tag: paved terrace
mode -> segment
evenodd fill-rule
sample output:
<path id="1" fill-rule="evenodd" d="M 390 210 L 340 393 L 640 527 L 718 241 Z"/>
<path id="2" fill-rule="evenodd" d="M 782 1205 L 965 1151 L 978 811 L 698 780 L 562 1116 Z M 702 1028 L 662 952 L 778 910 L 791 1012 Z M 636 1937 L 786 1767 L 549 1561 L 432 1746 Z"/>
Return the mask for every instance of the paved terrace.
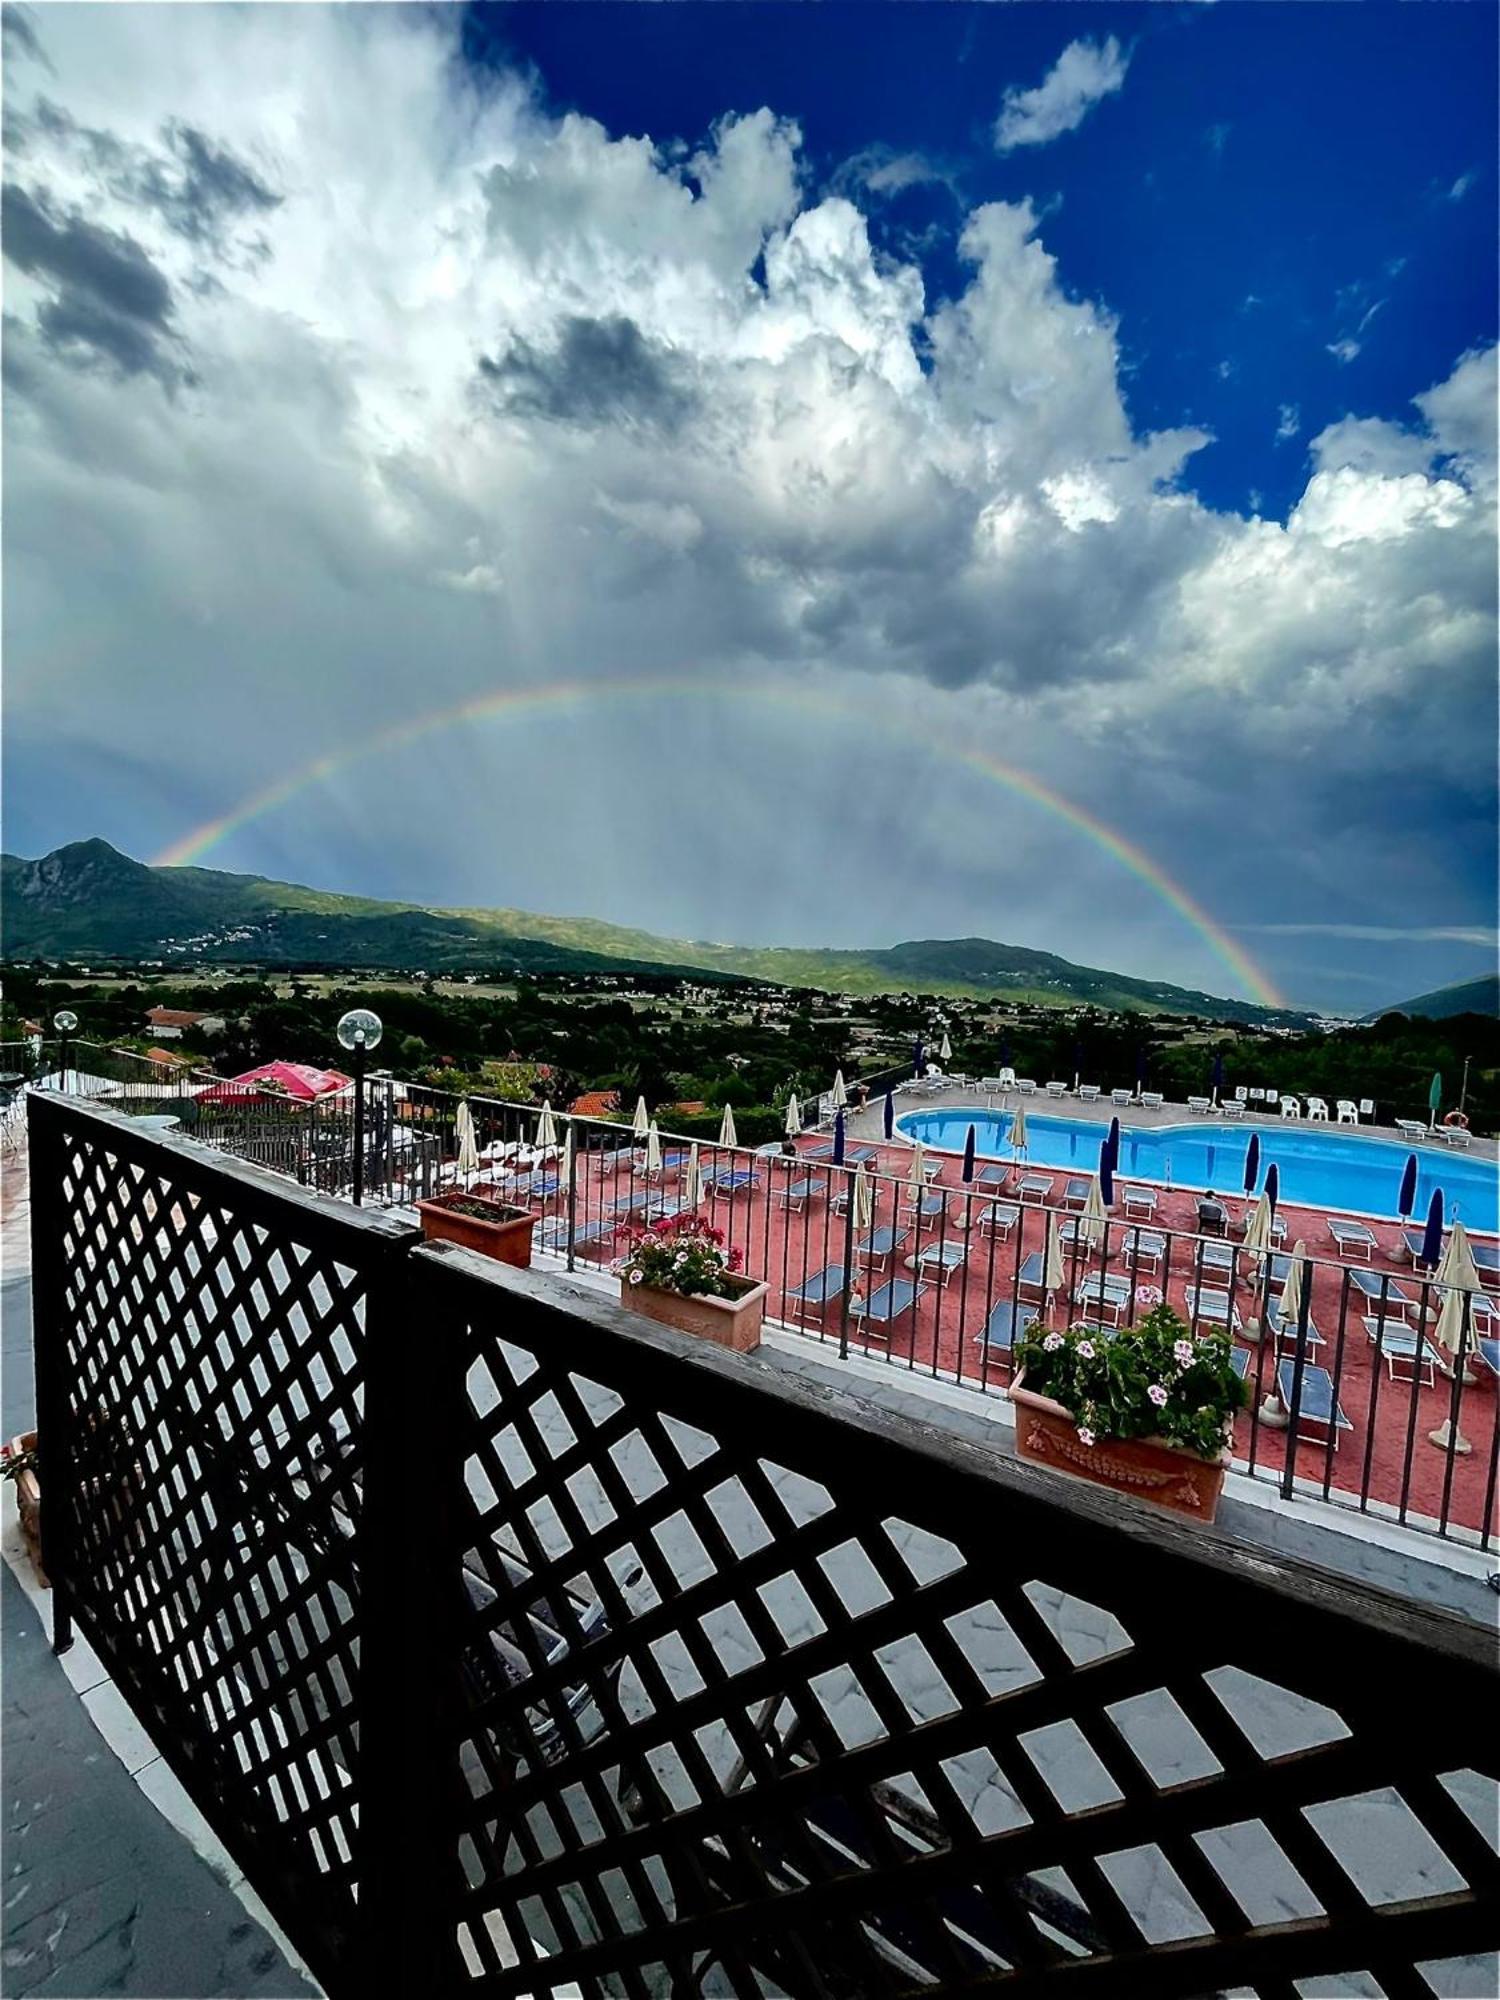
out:
<path id="1" fill-rule="evenodd" d="M 844 1283 L 851 1233 L 814 1158 L 803 1172 L 781 1159 L 700 1148 L 706 1176 L 738 1169 L 754 1178 L 707 1197 L 707 1206 L 750 1272 L 770 1284 L 769 1314 L 836 1354 L 842 1337 L 851 1353 L 910 1375 L 998 1397 L 1009 1380 L 1009 1330 L 1029 1311 L 1064 1321 L 1129 1322 L 1161 1292 L 1196 1330 L 1214 1309 L 1203 1293 L 1217 1293 L 1243 1351 L 1252 1400 L 1235 1425 L 1234 1452 L 1240 1468 L 1274 1484 L 1285 1473 L 1288 1432 L 1276 1427 L 1278 1364 L 1292 1357 L 1293 1342 L 1259 1337 L 1266 1300 L 1259 1261 L 1233 1247 L 1247 1204 L 1231 1198 L 1229 1243 L 1199 1237 L 1196 1192 L 1158 1187 L 1155 1215 L 1137 1226 L 1167 1237 L 1163 1258 L 1145 1257 L 1116 1197 L 1103 1257 L 1078 1242 L 1064 1246 L 1064 1291 L 1046 1299 L 1033 1274 L 1044 1250 L 1048 1209 L 1017 1199 L 1014 1173 L 965 1202 L 958 1159 L 932 1152 L 934 1211 L 917 1220 L 909 1211 L 910 1145 L 883 1141 L 881 1102 L 848 1117 L 848 1146 L 872 1148 L 873 1234 L 891 1230 L 897 1239 L 889 1255 L 856 1259 L 854 1284 Z M 1476 1358 L 1460 1388 L 1460 1431 L 1473 1449 L 1456 1455 L 1429 1441 L 1452 1411 L 1453 1384 L 1442 1353 L 1412 1381 L 1404 1365 L 1377 1358 L 1373 1333 L 1399 1340 L 1434 1294 L 1415 1271 L 1397 1225 L 1374 1223 L 1370 1260 L 1345 1261 L 1329 1232 L 1329 1211 L 1283 1203 L 1287 1249 L 1304 1240 L 1312 1263 L 1311 1327 L 1316 1337 L 1306 1359 L 1336 1376 L 1345 1429 L 1301 1427 L 1294 1474 L 1299 1491 L 1345 1500 L 1380 1518 L 1417 1524 L 1473 1541 L 1495 1533 L 1500 1421 L 1493 1373 Z M 667 1141 L 667 1171 L 655 1188 L 644 1188 L 627 1152 L 588 1156 L 582 1165 L 574 1221 L 578 1265 L 604 1268 L 625 1247 L 624 1225 L 679 1203 L 674 1147 Z M 890 1281 L 918 1281 L 910 1261 L 927 1253 L 944 1261 L 924 1268 L 913 1303 L 882 1326 L 866 1310 Z M 897 1109 L 984 1109 L 985 1096 L 957 1089 L 899 1097 Z M 543 1254 L 566 1239 L 555 1195 L 538 1239 Z M 1100 1311 L 1101 1273 L 1127 1282 L 1125 1303 Z M 1013 1224 L 992 1234 L 982 1212 L 995 1199 L 1016 1212 Z M 1186 1107 L 1165 1106 L 1144 1119 L 1172 1125 L 1192 1119 Z M 1043 1168 L 1057 1203 L 1070 1176 L 1063 1168 Z M 828 1144 L 826 1130 L 798 1141 L 803 1157 Z M 1059 1107 L 1101 1117 L 1101 1134 L 1113 1107 L 1078 1105 Z M 1384 1281 L 1385 1301 L 1367 1298 L 1359 1287 Z M 1281 1266 L 1273 1264 L 1270 1300 L 1279 1297 Z M 820 1300 L 816 1280 L 831 1268 L 835 1274 Z M 1479 1307 L 1474 1334 L 1494 1334 Z M 504 1189 L 526 1199 L 525 1183 Z"/>

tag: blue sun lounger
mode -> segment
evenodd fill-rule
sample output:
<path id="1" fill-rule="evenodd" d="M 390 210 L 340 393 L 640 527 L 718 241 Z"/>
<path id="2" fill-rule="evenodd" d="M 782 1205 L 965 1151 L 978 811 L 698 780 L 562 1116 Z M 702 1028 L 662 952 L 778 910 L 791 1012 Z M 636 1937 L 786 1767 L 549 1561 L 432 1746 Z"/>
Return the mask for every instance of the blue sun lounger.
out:
<path id="1" fill-rule="evenodd" d="M 867 1326 L 887 1327 L 904 1312 L 912 1311 L 929 1288 L 924 1285 L 915 1285 L 905 1279 L 893 1279 L 880 1287 L 855 1314 L 856 1321 Z"/>
<path id="2" fill-rule="evenodd" d="M 887 1225 L 874 1230 L 856 1245 L 855 1254 L 858 1262 L 868 1268 L 877 1266 L 905 1244 L 909 1235 L 908 1231 Z"/>
<path id="3" fill-rule="evenodd" d="M 1090 1184 L 1088 1179 L 1073 1177 L 1065 1183 L 1062 1200 L 1064 1206 L 1082 1208 L 1087 1202 Z"/>
<path id="4" fill-rule="evenodd" d="M 1500 1338 L 1488 1337 L 1479 1340 L 1476 1345 L 1478 1357 L 1482 1365 L 1488 1368 L 1492 1375 L 1500 1380 Z"/>
<path id="5" fill-rule="evenodd" d="M 902 1211 L 904 1215 L 929 1219 L 941 1216 L 946 1204 L 946 1196 L 941 1190 L 925 1193 L 919 1204 L 913 1203 L 908 1192 Z"/>
<path id="6" fill-rule="evenodd" d="M 778 1205 L 788 1209 L 802 1209 L 812 1197 L 822 1190 L 824 1184 L 820 1176 L 806 1176 L 784 1185 L 775 1192 Z"/>
<path id="7" fill-rule="evenodd" d="M 1002 1299 L 992 1308 L 985 1326 L 978 1337 L 980 1344 L 990 1356 L 1010 1362 L 1015 1339 L 1023 1336 L 1040 1315 L 1037 1307 Z"/>
<path id="8" fill-rule="evenodd" d="M 565 1255 L 568 1247 L 568 1224 L 566 1215 L 550 1217 L 539 1226 L 534 1239 L 537 1248 Z M 584 1224 L 580 1223 L 575 1229 L 573 1241 L 575 1252 L 600 1243 L 612 1237 L 617 1225 L 613 1219 L 602 1219 Z"/>
<path id="9" fill-rule="evenodd" d="M 856 1165 L 876 1158 L 878 1154 L 878 1148 L 866 1145 L 847 1148 L 844 1159 L 844 1166 Z"/>
<path id="10" fill-rule="evenodd" d="M 1043 1274 L 1043 1254 L 1039 1251 L 1032 1251 L 1026 1256 L 1020 1267 L 1017 1277 L 1017 1285 L 1040 1293 L 1042 1288 Z"/>
<path id="11" fill-rule="evenodd" d="M 1003 1186 L 1010 1172 L 1010 1167 L 998 1164 L 990 1164 L 979 1169 L 974 1178 L 976 1186 L 997 1187 Z"/>
<path id="12" fill-rule="evenodd" d="M 841 1297 L 846 1287 L 847 1277 L 844 1265 L 836 1264 L 826 1267 L 804 1280 L 803 1284 L 786 1292 L 785 1297 L 794 1317 L 805 1319 L 819 1316 L 827 1306 Z"/>
<path id="13" fill-rule="evenodd" d="M 1251 1367 L 1255 1357 L 1250 1349 L 1235 1344 L 1230 1350 L 1229 1360 L 1232 1367 L 1241 1380 L 1248 1380 Z"/>
<path id="14" fill-rule="evenodd" d="M 1399 1282 L 1368 1270 L 1356 1270 L 1351 1268 L 1348 1275 L 1353 1286 L 1378 1308 L 1383 1301 L 1391 1317 L 1404 1317 L 1405 1308 L 1413 1302 L 1411 1295 Z"/>
<path id="15" fill-rule="evenodd" d="M 1335 1452 L 1338 1448 L 1338 1433 L 1353 1430 L 1354 1426 L 1335 1399 L 1332 1376 L 1321 1365 L 1309 1364 L 1304 1366 L 1298 1415 L 1298 1439 L 1302 1440 L 1305 1426 L 1317 1433 L 1311 1441 L 1325 1443 L 1331 1433 Z M 1295 1363 L 1284 1359 L 1277 1366 L 1277 1386 L 1279 1399 L 1290 1414 Z"/>
<path id="16" fill-rule="evenodd" d="M 760 1174 L 748 1169 L 737 1169 L 715 1175 L 706 1180 L 706 1189 L 710 1194 L 732 1197 L 737 1193 L 760 1185 Z"/>

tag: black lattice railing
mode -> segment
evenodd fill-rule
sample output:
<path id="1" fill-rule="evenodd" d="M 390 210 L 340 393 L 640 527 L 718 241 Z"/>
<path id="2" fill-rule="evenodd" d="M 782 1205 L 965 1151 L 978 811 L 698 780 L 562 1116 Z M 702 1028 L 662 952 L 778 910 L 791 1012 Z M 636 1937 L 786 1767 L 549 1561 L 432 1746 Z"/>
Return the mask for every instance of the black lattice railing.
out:
<path id="1" fill-rule="evenodd" d="M 32 1110 L 37 1320 L 49 1568 L 119 1683 L 330 1989 L 554 1995 L 863 1995 L 1090 1990 L 1113 1996 L 1493 1993 L 1499 1936 L 1493 1639 L 1479 1627 L 1335 1580 L 805 1383 L 780 1363 L 699 1347 L 563 1279 L 504 1271 L 456 1250 L 412 1249 L 401 1231 L 97 1111 L 56 1102 Z"/>

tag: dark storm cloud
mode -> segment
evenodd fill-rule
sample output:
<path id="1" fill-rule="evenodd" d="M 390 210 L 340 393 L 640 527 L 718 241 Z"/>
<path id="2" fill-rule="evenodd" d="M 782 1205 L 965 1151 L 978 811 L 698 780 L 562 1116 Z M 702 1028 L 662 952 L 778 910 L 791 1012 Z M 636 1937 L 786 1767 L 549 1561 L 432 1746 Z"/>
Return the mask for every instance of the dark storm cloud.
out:
<path id="1" fill-rule="evenodd" d="M 32 10 L 24 6 L 12 4 L 0 8 L 0 38 L 6 58 L 11 61 L 27 55 L 52 73 L 53 66 L 47 56 L 38 35 Z"/>
<path id="2" fill-rule="evenodd" d="M 21 271 L 56 286 L 56 297 L 41 305 L 37 324 L 48 344 L 65 353 L 83 348 L 89 356 L 107 358 L 127 374 L 154 373 L 167 381 L 181 374 L 165 343 L 171 336 L 172 293 L 167 280 L 133 238 L 100 228 L 75 215 L 58 219 L 24 188 L 8 185 L 0 196 L 0 233 L 5 257 Z"/>
<path id="3" fill-rule="evenodd" d="M 502 358 L 480 357 L 480 373 L 508 414 L 582 425 L 620 423 L 672 430 L 688 415 L 694 400 L 669 349 L 646 339 L 632 319 L 619 314 L 605 318 L 573 316 L 563 320 L 555 347 L 543 350 L 518 337 Z"/>

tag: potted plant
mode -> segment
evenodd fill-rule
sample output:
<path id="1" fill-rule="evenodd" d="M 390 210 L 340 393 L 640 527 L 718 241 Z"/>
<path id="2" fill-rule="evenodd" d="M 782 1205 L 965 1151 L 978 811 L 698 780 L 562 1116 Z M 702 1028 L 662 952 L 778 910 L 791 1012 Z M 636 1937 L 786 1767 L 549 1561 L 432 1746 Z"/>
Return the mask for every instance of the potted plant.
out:
<path id="1" fill-rule="evenodd" d="M 42 1586 L 49 1587 L 42 1565 L 40 1531 L 40 1496 L 37 1442 L 37 1433 L 32 1430 L 22 1433 L 0 1448 L 0 1476 L 14 1484 L 21 1530 L 32 1565 Z"/>
<path id="2" fill-rule="evenodd" d="M 1009 1393 L 1016 1410 L 1019 1455 L 1205 1521 L 1213 1520 L 1229 1460 L 1229 1432 L 1234 1413 L 1245 1405 L 1246 1387 L 1231 1366 L 1229 1333 L 1207 1330 L 1194 1337 L 1171 1307 L 1162 1303 L 1134 1326 L 1111 1331 L 1077 1328 L 1062 1332 L 1033 1328 L 1017 1346 L 1018 1371 Z"/>
<path id="3" fill-rule="evenodd" d="M 723 1250 L 724 1234 L 693 1213 L 664 1219 L 632 1233 L 630 1250 L 614 1267 L 620 1277 L 622 1302 L 658 1322 L 745 1353 L 759 1346 L 767 1285 L 741 1274 L 742 1253 L 739 1249 Z"/>
<path id="4" fill-rule="evenodd" d="M 451 1241 L 518 1268 L 531 1267 L 534 1212 L 505 1202 L 486 1194 L 452 1190 L 416 1202 L 425 1240 Z"/>

